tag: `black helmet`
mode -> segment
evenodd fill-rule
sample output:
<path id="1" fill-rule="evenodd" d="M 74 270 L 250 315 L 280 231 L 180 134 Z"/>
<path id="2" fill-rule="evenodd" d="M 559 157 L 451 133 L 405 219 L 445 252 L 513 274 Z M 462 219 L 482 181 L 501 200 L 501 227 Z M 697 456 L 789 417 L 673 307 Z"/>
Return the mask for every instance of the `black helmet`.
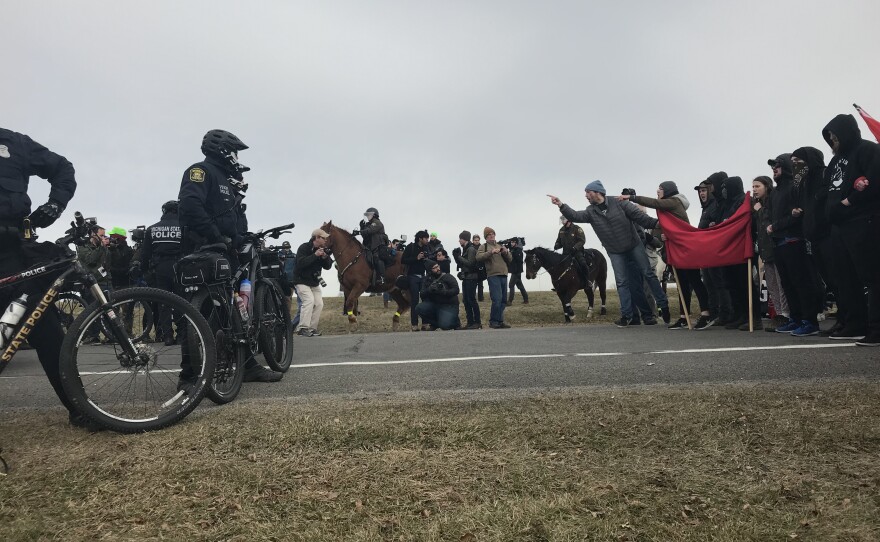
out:
<path id="1" fill-rule="evenodd" d="M 369 207 L 364 214 L 366 216 L 371 213 L 372 213 L 374 217 L 379 218 L 379 212 L 376 208 L 372 207 Z"/>
<path id="2" fill-rule="evenodd" d="M 213 157 L 218 158 L 226 162 L 228 170 L 234 174 L 250 170 L 238 162 L 237 152 L 249 148 L 238 137 L 227 131 L 215 129 L 207 132 L 203 138 L 201 149 L 202 153 L 207 157 Z"/>
<path id="3" fill-rule="evenodd" d="M 163 215 L 169 213 L 178 214 L 178 205 L 179 205 L 177 200 L 170 200 L 163 204 L 161 210 Z"/>

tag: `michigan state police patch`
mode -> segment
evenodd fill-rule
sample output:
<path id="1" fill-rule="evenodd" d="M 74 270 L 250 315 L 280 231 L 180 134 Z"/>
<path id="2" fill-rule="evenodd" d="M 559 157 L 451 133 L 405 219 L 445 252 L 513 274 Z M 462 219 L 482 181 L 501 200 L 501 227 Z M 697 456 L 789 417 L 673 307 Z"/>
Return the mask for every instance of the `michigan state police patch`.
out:
<path id="1" fill-rule="evenodd" d="M 202 183 L 205 179 L 205 171 L 200 168 L 191 168 L 189 176 L 190 181 L 195 182 Z"/>

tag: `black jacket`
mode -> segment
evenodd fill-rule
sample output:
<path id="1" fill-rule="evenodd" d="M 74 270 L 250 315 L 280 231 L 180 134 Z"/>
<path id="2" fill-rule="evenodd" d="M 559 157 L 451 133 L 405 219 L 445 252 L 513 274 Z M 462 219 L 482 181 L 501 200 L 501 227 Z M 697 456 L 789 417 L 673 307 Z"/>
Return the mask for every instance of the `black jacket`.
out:
<path id="1" fill-rule="evenodd" d="M 859 217 L 880 215 L 880 145 L 863 139 L 855 119 L 852 115 L 838 115 L 823 128 L 823 137 L 831 145 L 830 134 L 836 135 L 840 143 L 839 150 L 827 168 L 828 196 L 826 202 L 826 214 L 832 224 L 839 224 Z M 868 188 L 861 192 L 854 189 L 855 180 L 863 176 L 870 181 Z M 841 202 L 846 198 L 851 206 L 844 206 Z"/>
<path id="2" fill-rule="evenodd" d="M 26 135 L 0 128 L 0 219 L 11 225 L 19 225 L 20 221 L 31 213 L 31 201 L 27 194 L 30 175 L 36 175 L 47 180 L 51 185 L 49 199 L 65 207 L 73 196 L 76 189 L 75 172 L 73 166 L 66 158 L 52 152 Z"/>
<path id="3" fill-rule="evenodd" d="M 293 279 L 293 284 L 301 284 L 312 287 L 316 287 L 319 285 L 318 278 L 321 275 L 322 269 L 330 269 L 332 265 L 332 260 L 329 256 L 323 258 L 315 255 L 316 250 L 311 240 L 302 244 L 298 249 L 296 255 L 296 266 L 294 270 Z"/>
<path id="4" fill-rule="evenodd" d="M 800 201 L 800 206 L 803 211 L 802 220 L 802 227 L 804 238 L 814 242 L 829 236 L 830 229 L 825 212 L 825 208 L 828 191 L 828 187 L 825 176 L 825 169 L 824 156 L 822 152 L 812 147 L 803 147 L 796 150 L 793 155 L 805 161 L 807 170 L 798 183 L 797 175 L 795 184 L 799 185 Z"/>
<path id="5" fill-rule="evenodd" d="M 782 173 L 774 179 L 776 185 L 773 191 L 773 196 L 770 201 L 770 216 L 773 229 L 771 236 L 778 241 L 785 238 L 803 238 L 802 216 L 792 216 L 792 210 L 802 206 L 799 187 L 795 186 L 792 166 L 791 155 L 780 155 L 782 166 Z"/>
<path id="6" fill-rule="evenodd" d="M 462 280 L 478 280 L 478 269 L 480 265 L 476 260 L 476 246 L 472 243 L 469 240 L 462 250 L 461 254 L 456 260 L 459 268 L 462 274 Z"/>
<path id="7" fill-rule="evenodd" d="M 523 248 L 518 245 L 510 249 L 512 260 L 508 265 L 508 269 L 510 273 L 514 274 L 519 273 L 520 275 L 523 271 L 523 258 L 524 260 Z"/>
<path id="8" fill-rule="evenodd" d="M 159 261 L 180 259 L 183 250 L 181 246 L 182 238 L 181 229 L 177 213 L 166 213 L 161 217 L 160 221 L 150 226 L 146 229 L 144 241 L 142 246 L 140 263 L 142 271 L 147 271 Z"/>
<path id="9" fill-rule="evenodd" d="M 459 285 L 455 278 L 451 275 L 447 273 L 442 273 L 438 276 L 430 272 L 423 283 L 420 295 L 423 300 L 427 300 L 438 304 L 447 305 L 458 305 Z"/>
<path id="10" fill-rule="evenodd" d="M 205 244 L 222 242 L 225 236 L 233 240 L 233 246 L 238 246 L 240 238 L 238 202 L 224 165 L 212 158 L 207 158 L 203 161 L 192 165 L 184 172 L 179 193 L 179 222 L 183 229 L 186 244 L 193 247 Z"/>
<path id="11" fill-rule="evenodd" d="M 423 247 L 419 246 L 417 242 L 413 242 L 405 247 L 402 257 L 402 263 L 407 265 L 407 274 L 412 275 L 417 275 L 422 276 L 426 274 L 426 270 L 424 264 L 424 259 L 418 259 L 418 254 L 422 252 L 428 253 L 429 249 L 427 244 Z"/>

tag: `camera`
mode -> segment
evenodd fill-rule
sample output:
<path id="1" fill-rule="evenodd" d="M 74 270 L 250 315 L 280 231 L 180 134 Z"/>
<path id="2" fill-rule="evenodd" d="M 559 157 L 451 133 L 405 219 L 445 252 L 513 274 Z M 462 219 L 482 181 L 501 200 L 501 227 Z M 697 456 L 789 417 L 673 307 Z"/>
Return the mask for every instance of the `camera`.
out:
<path id="1" fill-rule="evenodd" d="M 325 255 L 329 257 L 333 255 L 333 254 L 332 250 L 328 247 L 324 247 L 323 250 Z"/>
<path id="2" fill-rule="evenodd" d="M 320 275 L 321 274 L 316 273 L 313 277 L 318 283 L 321 287 L 327 287 L 327 283 L 326 282 Z"/>
<path id="3" fill-rule="evenodd" d="M 624 188 L 621 193 L 621 195 L 626 195 L 631 197 L 635 197 L 637 194 L 636 195 L 636 190 L 631 188 Z"/>
<path id="4" fill-rule="evenodd" d="M 500 244 L 509 250 L 512 248 L 512 243 L 515 242 L 517 243 L 519 247 L 525 247 L 525 237 L 511 237 L 511 238 L 500 241 Z"/>
<path id="5" fill-rule="evenodd" d="M 145 226 L 141 225 L 129 231 L 131 238 L 134 243 L 142 243 L 145 238 Z"/>

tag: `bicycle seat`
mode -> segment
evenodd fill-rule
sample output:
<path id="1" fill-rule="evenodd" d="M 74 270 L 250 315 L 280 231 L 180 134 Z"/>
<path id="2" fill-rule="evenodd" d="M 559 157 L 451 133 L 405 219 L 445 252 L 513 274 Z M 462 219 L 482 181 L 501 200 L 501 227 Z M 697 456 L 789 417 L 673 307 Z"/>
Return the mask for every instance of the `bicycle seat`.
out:
<path id="1" fill-rule="evenodd" d="M 225 243 L 215 243 L 214 244 L 204 245 L 199 248 L 199 252 L 214 252 L 221 253 L 225 254 L 228 249 Z"/>

